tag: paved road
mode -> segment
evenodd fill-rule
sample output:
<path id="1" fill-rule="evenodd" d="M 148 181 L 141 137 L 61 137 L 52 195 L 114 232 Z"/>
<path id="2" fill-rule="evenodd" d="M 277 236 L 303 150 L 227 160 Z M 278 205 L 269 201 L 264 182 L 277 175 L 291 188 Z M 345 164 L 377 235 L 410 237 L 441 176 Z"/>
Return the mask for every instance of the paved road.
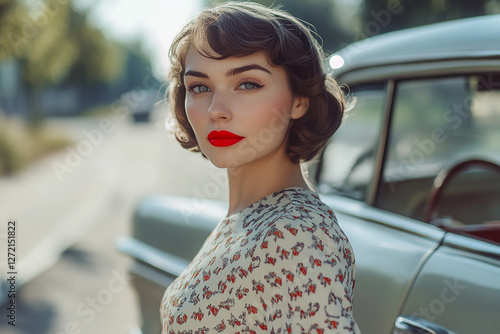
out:
<path id="1" fill-rule="evenodd" d="M 126 272 L 131 260 L 116 251 L 114 244 L 116 237 L 130 234 L 130 220 L 134 203 L 143 195 L 155 192 L 194 196 L 207 196 L 223 199 L 227 196 L 224 188 L 217 194 L 205 194 L 203 186 L 223 173 L 200 156 L 183 150 L 157 121 L 146 124 L 133 124 L 127 120 L 111 119 L 109 124 L 97 119 L 81 119 L 51 120 L 53 126 L 62 126 L 75 137 L 74 151 L 88 154 L 80 154 L 81 161 L 77 164 L 75 159 L 71 172 L 59 174 L 54 170 L 54 161 L 67 166 L 71 148 L 50 156 L 14 177 L 0 181 L 0 219 L 5 220 L 7 216 L 18 220 L 19 232 L 17 241 L 19 260 L 25 264 L 19 267 L 19 281 L 27 281 L 16 295 L 16 327 L 8 325 L 5 306 L 1 311 L 0 332 L 5 334 L 132 333 L 140 322 L 135 293 L 132 289 Z M 67 249 L 60 258 L 53 255 L 63 248 Z M 5 273 L 5 258 L 1 270 Z M 44 266 L 49 268 L 40 273 Z M 97 130 L 102 130 L 100 138 Z"/>

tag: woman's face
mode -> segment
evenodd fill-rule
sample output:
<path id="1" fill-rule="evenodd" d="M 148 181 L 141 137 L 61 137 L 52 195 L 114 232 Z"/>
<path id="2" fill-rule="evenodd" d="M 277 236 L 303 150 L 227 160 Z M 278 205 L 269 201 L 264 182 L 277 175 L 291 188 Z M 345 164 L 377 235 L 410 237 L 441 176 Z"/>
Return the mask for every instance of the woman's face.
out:
<path id="1" fill-rule="evenodd" d="M 220 60 L 211 59 L 203 56 L 191 47 L 186 55 L 184 80 L 186 91 L 185 107 L 188 119 L 194 131 L 200 149 L 217 167 L 224 168 L 238 167 L 271 158 L 288 159 L 285 153 L 287 132 L 291 119 L 298 119 L 306 112 L 308 105 L 308 98 L 293 97 L 289 84 L 285 67 L 270 65 L 266 53 L 260 52 L 244 57 L 231 57 Z"/>

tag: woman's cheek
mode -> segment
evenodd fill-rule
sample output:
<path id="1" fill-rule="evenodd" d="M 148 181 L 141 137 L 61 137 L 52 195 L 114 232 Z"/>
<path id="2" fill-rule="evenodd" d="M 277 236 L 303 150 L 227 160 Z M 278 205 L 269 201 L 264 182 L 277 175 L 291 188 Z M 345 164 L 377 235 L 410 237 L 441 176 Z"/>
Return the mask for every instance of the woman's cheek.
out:
<path id="1" fill-rule="evenodd" d="M 189 122 L 195 131 L 196 133 L 200 125 L 201 120 L 202 122 L 203 113 L 199 105 L 199 104 L 194 103 L 189 101 L 186 101 L 185 108 L 187 117 Z"/>

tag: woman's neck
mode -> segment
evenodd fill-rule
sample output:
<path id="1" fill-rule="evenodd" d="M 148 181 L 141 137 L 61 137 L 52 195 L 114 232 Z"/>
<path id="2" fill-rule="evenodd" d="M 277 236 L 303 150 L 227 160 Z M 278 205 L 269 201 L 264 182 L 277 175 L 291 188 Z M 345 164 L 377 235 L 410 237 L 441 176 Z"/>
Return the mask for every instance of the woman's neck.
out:
<path id="1" fill-rule="evenodd" d="M 309 188 L 302 175 L 300 164 L 291 162 L 288 158 L 284 159 L 275 156 L 271 156 L 241 167 L 233 168 L 228 168 L 229 192 L 229 205 L 228 216 L 238 212 L 246 208 L 255 202 L 281 189 L 292 187 L 298 187 Z"/>

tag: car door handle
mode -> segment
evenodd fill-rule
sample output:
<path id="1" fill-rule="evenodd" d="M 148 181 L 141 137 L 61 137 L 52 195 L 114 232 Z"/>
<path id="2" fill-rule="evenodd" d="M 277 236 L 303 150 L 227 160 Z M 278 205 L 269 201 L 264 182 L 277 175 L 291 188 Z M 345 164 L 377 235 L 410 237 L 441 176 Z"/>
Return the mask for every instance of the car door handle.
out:
<path id="1" fill-rule="evenodd" d="M 445 328 L 426 319 L 417 317 L 409 316 L 400 316 L 396 319 L 393 334 L 456 334 L 456 333 Z"/>

